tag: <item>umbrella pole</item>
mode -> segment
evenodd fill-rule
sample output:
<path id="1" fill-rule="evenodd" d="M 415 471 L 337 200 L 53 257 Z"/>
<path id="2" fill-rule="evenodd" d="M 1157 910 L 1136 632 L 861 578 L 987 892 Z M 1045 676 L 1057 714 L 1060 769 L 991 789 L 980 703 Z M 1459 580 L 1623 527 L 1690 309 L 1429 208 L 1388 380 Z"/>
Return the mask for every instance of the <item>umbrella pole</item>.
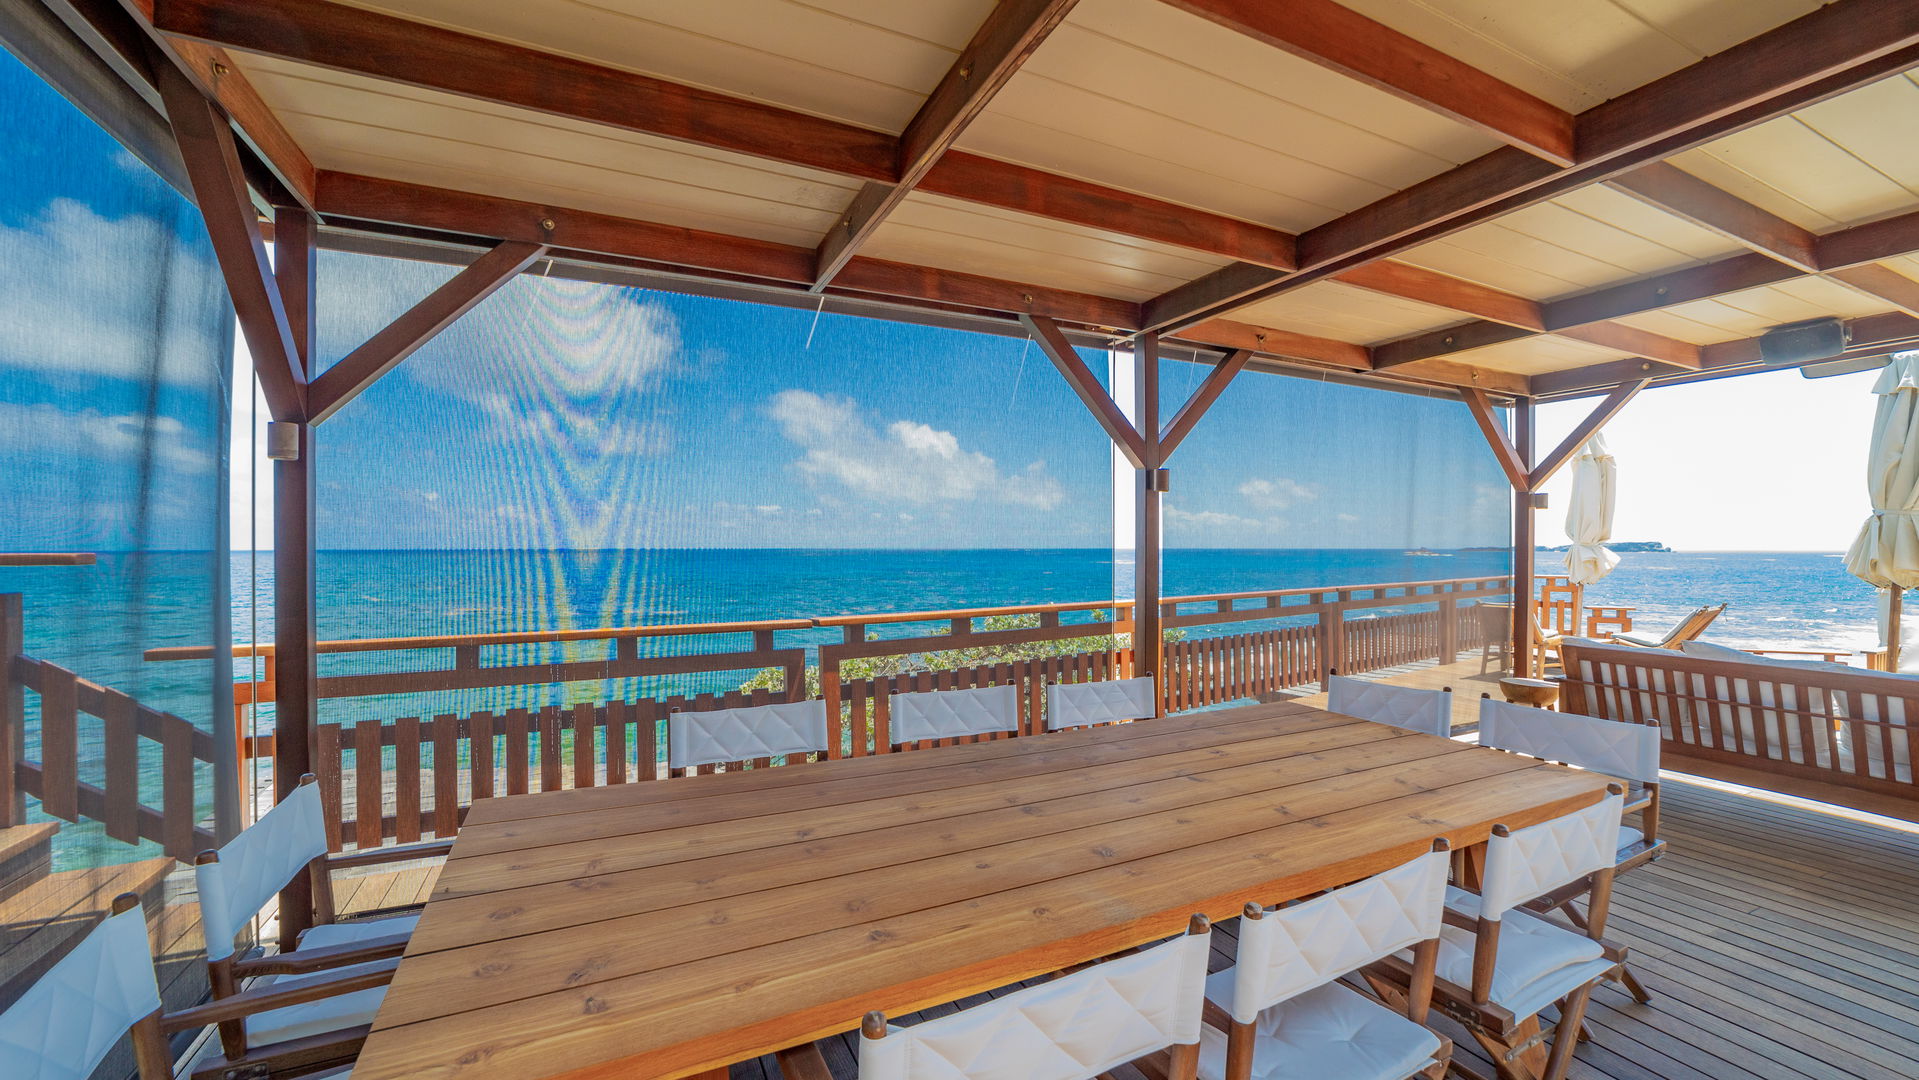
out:
<path id="1" fill-rule="evenodd" d="M 1574 637 L 1583 637 L 1587 635 L 1583 622 L 1584 606 L 1583 602 L 1584 588 L 1583 584 L 1574 584 L 1573 589 L 1572 606 L 1569 618 L 1569 627 L 1563 631 L 1565 636 Z"/>
<path id="2" fill-rule="evenodd" d="M 1903 588 L 1891 586 L 1888 604 L 1886 663 L 1888 672 L 1898 672 L 1900 655 Z"/>

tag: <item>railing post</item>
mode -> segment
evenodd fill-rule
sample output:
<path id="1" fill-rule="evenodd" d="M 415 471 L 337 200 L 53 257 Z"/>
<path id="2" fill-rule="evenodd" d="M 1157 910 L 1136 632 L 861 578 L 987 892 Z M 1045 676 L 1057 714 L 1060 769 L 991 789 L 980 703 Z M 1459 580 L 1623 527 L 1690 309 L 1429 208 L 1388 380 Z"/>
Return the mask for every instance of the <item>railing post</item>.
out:
<path id="1" fill-rule="evenodd" d="M 23 757 L 24 748 L 25 707 L 24 688 L 13 676 L 14 659 L 24 653 L 23 595 L 18 593 L 0 594 L 0 828 L 21 824 L 25 819 L 25 797 L 16 780 L 16 763 Z"/>
<path id="2" fill-rule="evenodd" d="M 1459 650 L 1458 639 L 1458 606 L 1456 596 L 1449 591 L 1439 601 L 1439 660 L 1443 665 L 1455 662 Z"/>

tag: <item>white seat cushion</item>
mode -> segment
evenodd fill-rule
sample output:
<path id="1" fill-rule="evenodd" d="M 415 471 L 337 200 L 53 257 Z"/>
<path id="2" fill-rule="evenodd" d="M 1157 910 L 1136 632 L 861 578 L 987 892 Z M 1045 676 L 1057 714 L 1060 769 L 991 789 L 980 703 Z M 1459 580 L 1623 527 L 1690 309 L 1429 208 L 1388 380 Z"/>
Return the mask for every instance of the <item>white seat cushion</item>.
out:
<path id="1" fill-rule="evenodd" d="M 331 1032 L 370 1023 L 383 999 L 387 987 L 379 986 L 349 993 L 322 998 L 312 1002 L 271 1010 L 248 1017 L 245 1022 L 249 1043 L 257 1047 L 303 1037 Z M 349 966 L 315 974 L 270 976 L 252 985 L 282 989 L 312 982 L 339 978 L 375 966 L 370 964 Z"/>
<path id="2" fill-rule="evenodd" d="M 1336 981 L 1298 995 L 1262 1012 L 1254 1023 L 1254 1047 L 1251 1076 L 1256 1080 L 1404 1080 L 1431 1063 L 1442 1042 L 1437 1035 L 1373 999 Z M 1228 1035 L 1209 1026 L 1202 1029 L 1198 1075 L 1205 1080 L 1223 1080 Z M 1217 976 L 1208 979 L 1208 997 L 1225 1006 L 1215 996 Z M 1230 994 L 1231 969 L 1223 983 Z"/>
<path id="3" fill-rule="evenodd" d="M 1588 936 L 1515 908 L 1505 912 L 1498 942 L 1490 1000 L 1521 1018 L 1533 1015 L 1612 968 L 1599 943 Z M 1448 925 L 1442 931 L 1437 967 L 1437 976 L 1462 988 L 1471 988 L 1476 935 L 1471 931 Z M 1447 907 L 1472 919 L 1479 916 L 1479 897 L 1449 886 Z M 1410 962 L 1410 952 L 1400 955 Z"/>
<path id="4" fill-rule="evenodd" d="M 299 940 L 299 949 L 314 949 L 356 944 L 392 936 L 411 936 L 420 920 L 420 914 L 414 914 L 316 925 L 303 932 Z"/>

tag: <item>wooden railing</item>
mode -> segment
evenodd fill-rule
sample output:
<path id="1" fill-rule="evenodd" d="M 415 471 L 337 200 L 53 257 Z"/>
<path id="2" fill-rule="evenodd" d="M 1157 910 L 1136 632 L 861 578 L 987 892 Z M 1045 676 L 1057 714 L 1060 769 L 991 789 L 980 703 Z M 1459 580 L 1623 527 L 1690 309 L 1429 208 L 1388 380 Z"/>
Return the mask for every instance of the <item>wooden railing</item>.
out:
<path id="1" fill-rule="evenodd" d="M 1919 798 L 1919 777 L 1914 776 L 1913 737 L 1919 726 L 1919 680 L 1858 669 L 1818 668 L 1708 659 L 1665 649 L 1567 645 L 1563 651 L 1565 673 L 1560 704 L 1567 711 L 1661 728 L 1667 760 L 1684 771 L 1715 775 L 1715 766 L 1728 766 L 1910 800 Z M 1827 792 L 1814 795 L 1832 802 Z"/>
<path id="2" fill-rule="evenodd" d="M 1127 677 L 1133 673 L 1131 604 L 1111 601 L 731 623 L 322 642 L 319 653 L 391 653 L 391 670 L 329 675 L 317 680 L 322 699 L 518 686 L 557 686 L 651 677 L 778 671 L 758 688 L 606 700 L 617 687 L 595 686 L 595 701 L 318 723 L 316 763 L 335 845 L 366 846 L 456 834 L 462 811 L 474 798 L 645 780 L 665 776 L 663 726 L 670 713 L 807 697 L 809 651 L 817 658 L 817 694 L 828 702 L 830 757 L 888 753 L 920 747 L 892 743 L 888 696 L 896 692 L 1013 684 L 1021 706 L 1019 737 L 1043 732 L 1046 685 Z M 1510 578 L 1489 577 L 1166 598 L 1161 605 L 1168 636 L 1160 683 L 1166 710 L 1177 711 L 1267 695 L 1320 681 L 1329 670 L 1356 672 L 1457 656 L 1503 634 L 1503 620 L 1480 619 L 1474 603 L 1510 597 Z M 271 701 L 270 685 L 242 682 L 234 695 L 243 720 L 252 701 Z M 709 651 L 648 656 L 668 639 L 698 643 Z M 206 659 L 206 649 L 165 649 L 146 654 L 153 660 Z M 1195 631 L 1224 624 L 1265 624 L 1240 633 L 1197 637 Z M 1007 658 L 1005 650 L 1023 647 L 1048 654 Z M 561 652 L 528 663 L 529 649 Z M 270 739 L 253 739 L 255 753 L 270 751 Z M 787 763 L 776 760 L 739 764 L 749 768 Z M 420 662 L 438 652 L 453 662 Z"/>
<path id="3" fill-rule="evenodd" d="M 186 861 L 213 843 L 212 833 L 198 825 L 196 764 L 215 761 L 214 739 L 183 718 L 144 706 L 123 692 L 91 682 L 60 666 L 25 655 L 21 595 L 0 596 L 0 829 L 25 823 L 25 797 L 36 797 L 46 815 L 69 822 L 98 821 L 107 837 L 129 843 L 155 841 L 173 858 Z M 99 746 L 101 764 L 95 782 L 83 775 L 81 746 Z M 38 697 L 37 741 L 27 740 L 26 695 L 30 692 Z M 157 774 L 159 806 L 145 803 L 143 774 Z"/>

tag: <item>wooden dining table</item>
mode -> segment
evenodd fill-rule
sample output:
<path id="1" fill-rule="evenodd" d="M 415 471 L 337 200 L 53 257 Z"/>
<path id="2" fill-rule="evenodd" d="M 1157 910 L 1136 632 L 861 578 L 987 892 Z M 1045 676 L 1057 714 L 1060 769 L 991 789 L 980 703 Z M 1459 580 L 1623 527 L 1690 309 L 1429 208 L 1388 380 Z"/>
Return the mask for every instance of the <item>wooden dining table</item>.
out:
<path id="1" fill-rule="evenodd" d="M 1415 857 L 1441 836 L 1459 847 L 1484 843 L 1494 823 L 1520 828 L 1597 802 L 1607 778 L 1288 703 L 1180 715 L 1135 723 L 767 769 L 480 800 L 472 806 L 354 1070 L 355 1080 L 725 1077 L 726 1066 L 854 1028 L 868 1009 L 898 1017 L 1180 932 L 1194 911 L 1225 920 L 1251 901 L 1273 904 L 1361 878 Z"/>

